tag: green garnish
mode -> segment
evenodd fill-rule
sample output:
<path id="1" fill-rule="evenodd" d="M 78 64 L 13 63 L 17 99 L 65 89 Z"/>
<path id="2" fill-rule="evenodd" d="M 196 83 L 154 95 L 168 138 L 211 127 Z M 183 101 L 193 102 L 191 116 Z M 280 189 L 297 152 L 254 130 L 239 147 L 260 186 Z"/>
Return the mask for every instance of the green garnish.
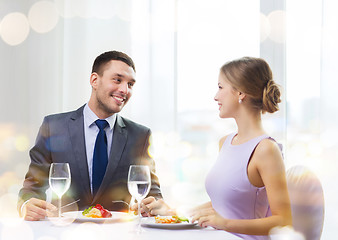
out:
<path id="1" fill-rule="evenodd" d="M 182 222 L 189 222 L 189 220 L 185 217 L 178 217 L 178 219 Z"/>
<path id="2" fill-rule="evenodd" d="M 188 222 L 189 224 L 189 220 L 185 217 L 179 216 L 174 216 L 172 217 L 178 220 L 178 222 Z"/>
<path id="3" fill-rule="evenodd" d="M 95 206 L 90 206 L 89 208 L 85 209 L 82 213 L 83 217 L 84 216 L 88 213 L 89 213 L 89 211 Z"/>

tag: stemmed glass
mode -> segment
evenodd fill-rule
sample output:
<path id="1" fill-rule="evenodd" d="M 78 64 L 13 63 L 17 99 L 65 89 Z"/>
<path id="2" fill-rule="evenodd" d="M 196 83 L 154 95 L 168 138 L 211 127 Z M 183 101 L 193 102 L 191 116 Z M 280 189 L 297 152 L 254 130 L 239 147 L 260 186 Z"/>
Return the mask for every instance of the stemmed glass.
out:
<path id="1" fill-rule="evenodd" d="M 150 172 L 149 167 L 144 165 L 131 165 L 129 169 L 128 178 L 128 189 L 131 195 L 137 200 L 138 206 L 138 217 L 139 215 L 138 231 L 136 232 L 140 232 L 141 217 L 140 204 L 142 200 L 143 199 L 148 195 L 150 188 L 151 183 Z"/>
<path id="2" fill-rule="evenodd" d="M 49 184 L 52 190 L 57 194 L 58 198 L 58 216 L 60 219 L 61 215 L 61 199 L 64 193 L 68 190 L 70 186 L 71 180 L 70 168 L 68 163 L 52 163 L 50 168 L 49 175 Z"/>

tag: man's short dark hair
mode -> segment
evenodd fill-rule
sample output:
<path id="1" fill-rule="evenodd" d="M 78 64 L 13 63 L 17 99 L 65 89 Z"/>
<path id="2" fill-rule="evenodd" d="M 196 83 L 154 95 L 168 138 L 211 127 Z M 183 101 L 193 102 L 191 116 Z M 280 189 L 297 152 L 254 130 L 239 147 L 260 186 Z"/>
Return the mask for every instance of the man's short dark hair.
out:
<path id="1" fill-rule="evenodd" d="M 112 60 L 116 60 L 121 61 L 132 67 L 135 72 L 136 72 L 134 63 L 132 59 L 126 54 L 122 52 L 116 51 L 109 51 L 104 53 L 103 53 L 96 58 L 93 64 L 92 71 L 92 73 L 95 72 L 101 76 L 103 73 L 105 65 Z"/>

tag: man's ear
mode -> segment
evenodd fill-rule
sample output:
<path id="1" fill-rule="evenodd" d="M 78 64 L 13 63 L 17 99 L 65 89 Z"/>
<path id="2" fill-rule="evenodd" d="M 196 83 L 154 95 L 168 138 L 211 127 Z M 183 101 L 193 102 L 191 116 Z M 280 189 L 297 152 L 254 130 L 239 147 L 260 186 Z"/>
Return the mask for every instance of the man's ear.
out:
<path id="1" fill-rule="evenodd" d="M 90 77 L 90 84 L 92 87 L 92 88 L 96 89 L 97 87 L 98 81 L 98 77 L 99 77 L 97 73 L 95 72 L 93 72 Z"/>

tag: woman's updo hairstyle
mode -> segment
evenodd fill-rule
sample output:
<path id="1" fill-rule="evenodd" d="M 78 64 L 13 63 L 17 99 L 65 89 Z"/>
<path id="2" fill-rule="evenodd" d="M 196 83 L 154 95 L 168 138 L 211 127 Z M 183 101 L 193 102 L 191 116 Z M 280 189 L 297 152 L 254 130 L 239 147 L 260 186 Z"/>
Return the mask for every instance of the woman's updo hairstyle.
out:
<path id="1" fill-rule="evenodd" d="M 248 101 L 249 104 L 255 109 L 259 110 L 263 113 L 267 112 L 272 113 L 279 110 L 278 103 L 281 103 L 279 86 L 273 81 L 272 71 L 266 61 L 260 58 L 244 57 L 239 59 L 231 61 L 227 63 L 221 67 L 221 71 L 225 76 L 235 90 L 245 93 L 246 97 L 244 101 Z"/>

